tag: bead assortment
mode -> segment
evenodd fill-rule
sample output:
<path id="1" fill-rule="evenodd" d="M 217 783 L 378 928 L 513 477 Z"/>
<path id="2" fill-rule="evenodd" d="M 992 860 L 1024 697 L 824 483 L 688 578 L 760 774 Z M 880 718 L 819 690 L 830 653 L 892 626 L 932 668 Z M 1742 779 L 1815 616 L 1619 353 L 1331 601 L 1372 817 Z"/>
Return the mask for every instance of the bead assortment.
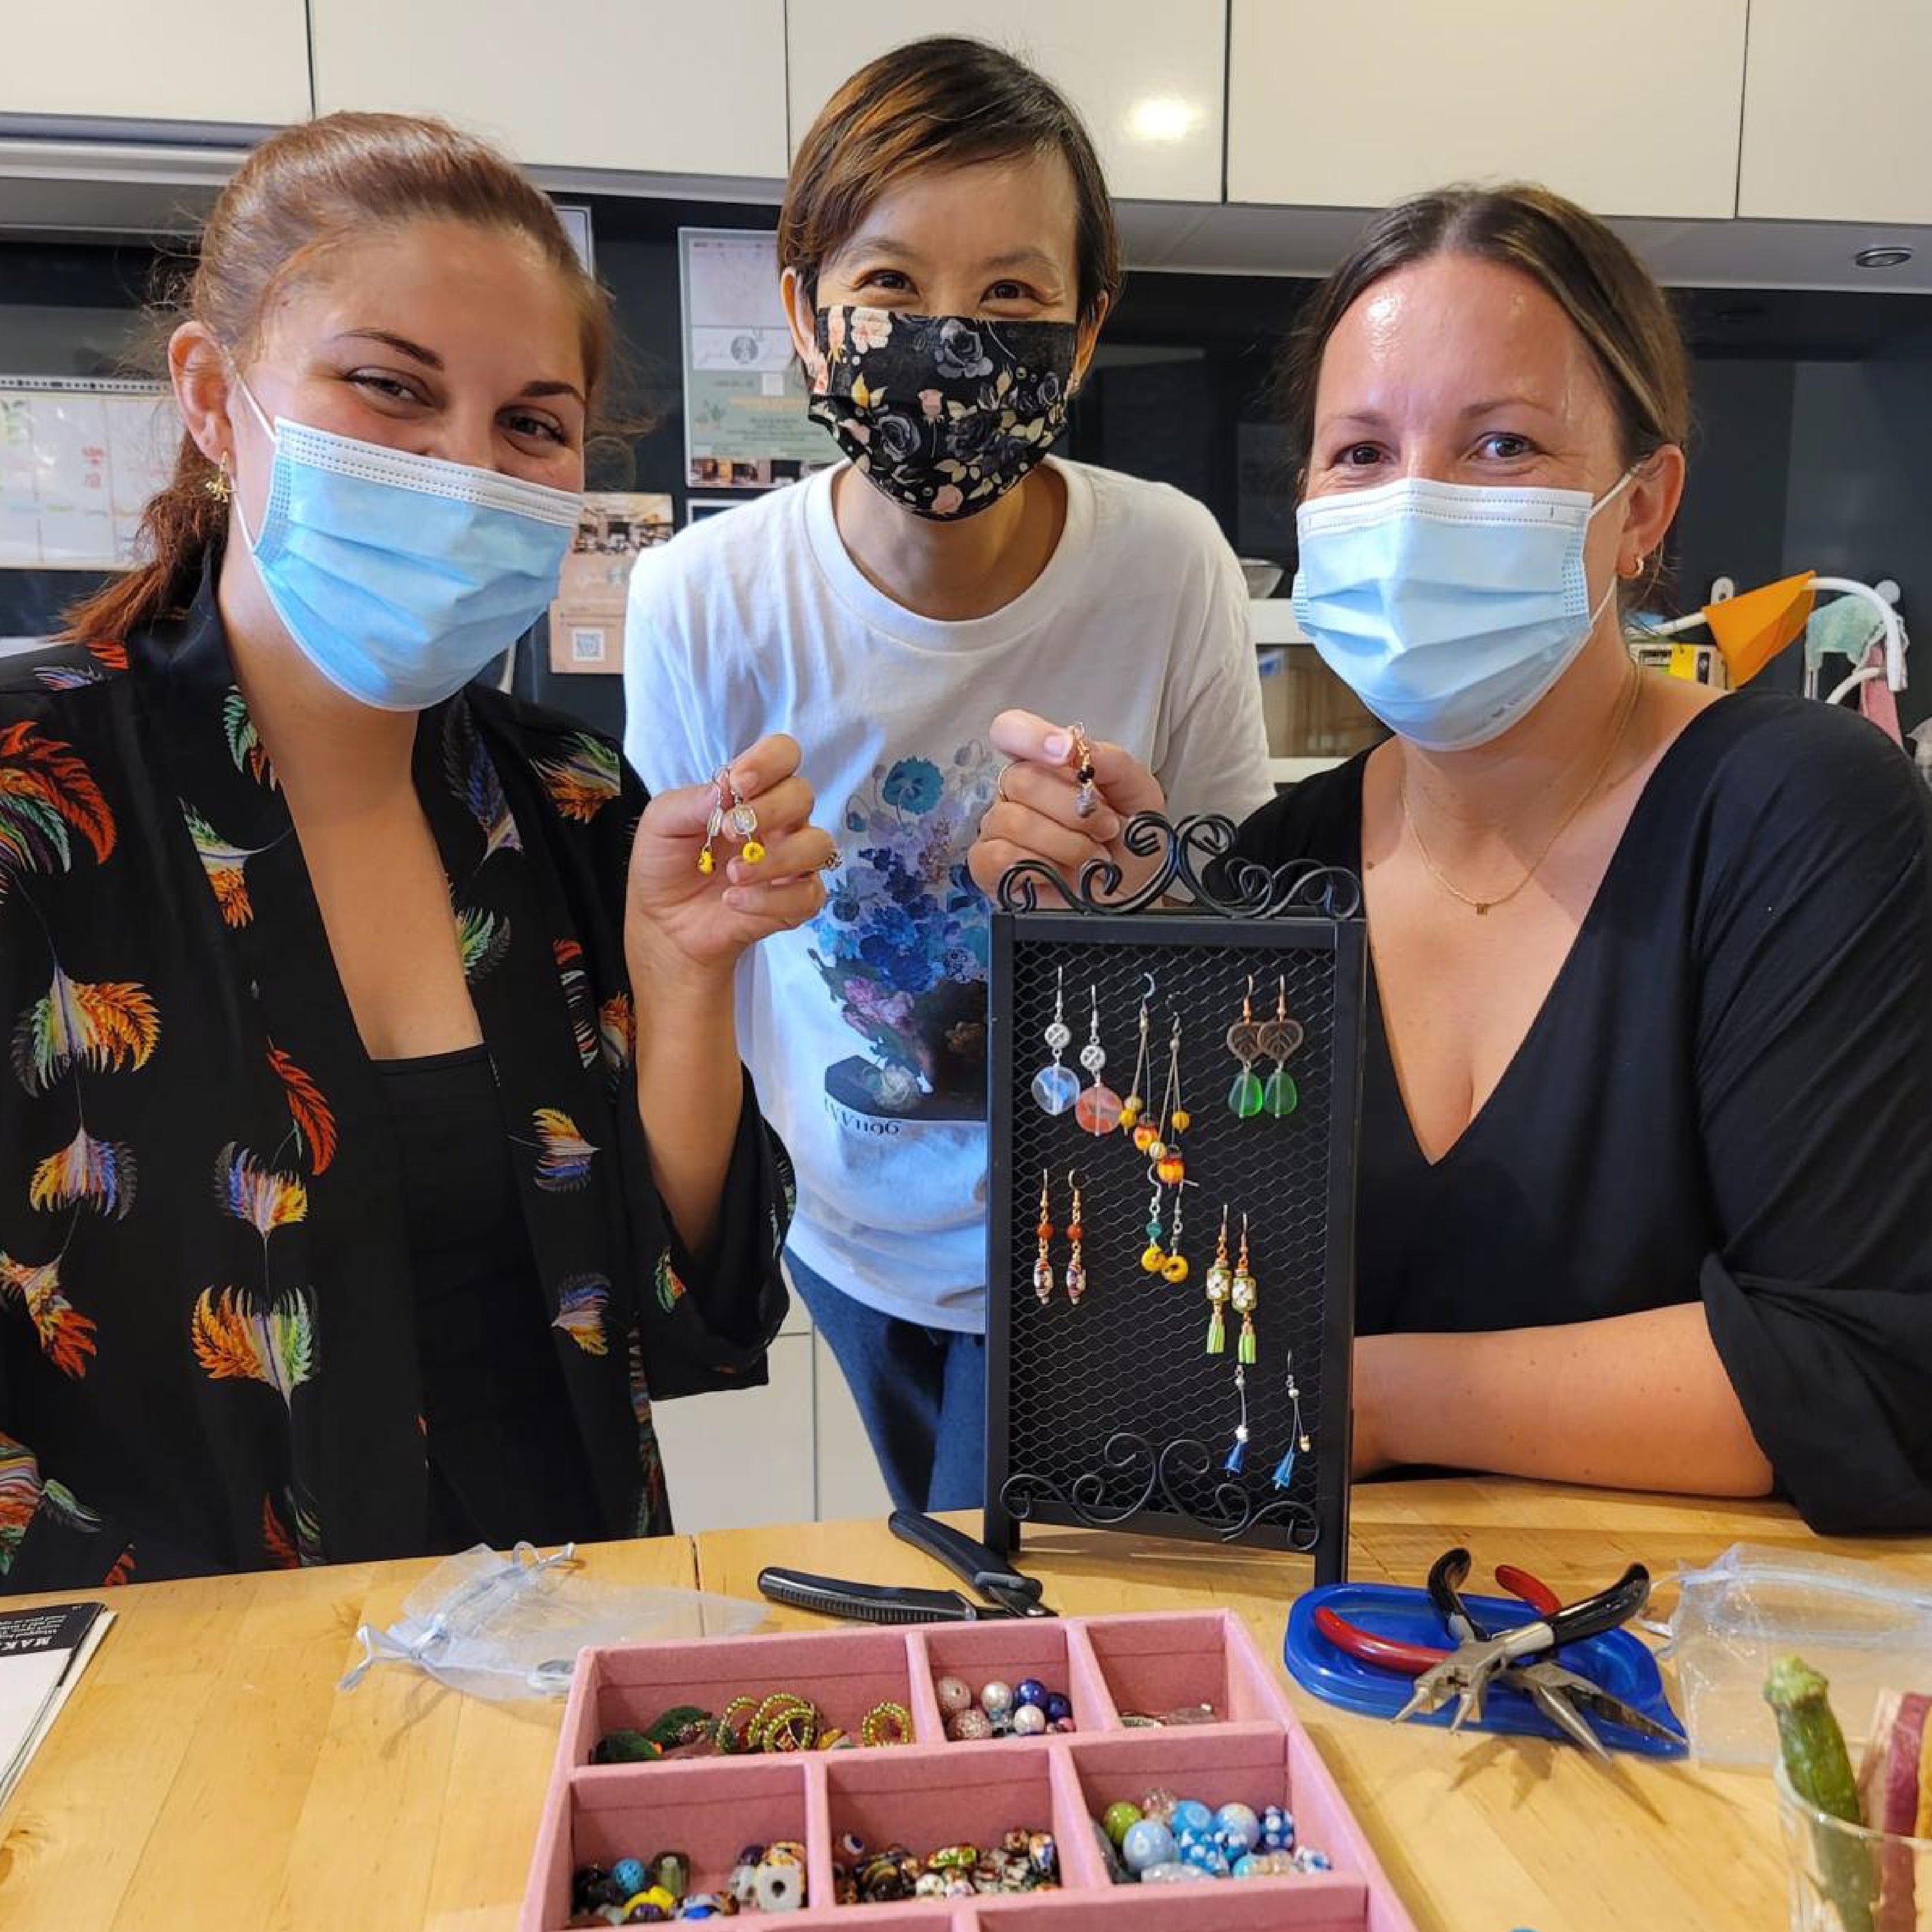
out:
<path id="1" fill-rule="evenodd" d="M 949 1740 L 956 1742 L 977 1742 L 997 1737 L 1034 1736 L 1076 1730 L 1070 1698 L 1031 1676 L 1012 1686 L 1000 1679 L 989 1680 L 976 1694 L 964 1680 L 949 1675 L 935 1681 L 934 1689 Z"/>
<path id="2" fill-rule="evenodd" d="M 608 1869 L 594 1864 L 580 1866 L 572 1875 L 571 1926 L 596 1927 L 698 1921 L 752 1912 L 788 1913 L 804 1910 L 808 1902 L 806 1848 L 797 1840 L 778 1840 L 767 1845 L 748 1845 L 739 1853 L 725 1886 L 718 1891 L 692 1890 L 692 1862 L 682 1851 L 663 1850 L 646 1862 L 634 1857 L 616 1860 Z"/>
<path id="3" fill-rule="evenodd" d="M 841 1859 L 833 1865 L 836 1902 L 842 1905 L 880 1904 L 916 1899 L 1023 1893 L 1060 1888 L 1058 1847 L 1050 1832 L 1019 1826 L 1006 1832 L 1000 1844 L 984 1847 L 965 1841 L 938 1846 L 922 1857 L 896 1844 L 872 1852 L 849 1833 L 840 1840 Z"/>
<path id="4" fill-rule="evenodd" d="M 652 1762 L 676 1752 L 687 1756 L 778 1754 L 910 1744 L 914 1740 L 913 1719 L 904 1704 L 888 1700 L 874 1706 L 862 1720 L 857 1736 L 835 1724 L 817 1703 L 794 1691 L 779 1689 L 761 1697 L 747 1693 L 732 1700 L 716 1716 L 694 1706 L 674 1706 L 642 1730 L 620 1729 L 604 1732 L 591 1754 L 593 1763 Z"/>
<path id="5" fill-rule="evenodd" d="M 1118 1799 L 1106 1806 L 1098 1826 L 1115 1882 L 1167 1883 L 1212 1879 L 1310 1875 L 1331 1869 L 1329 1858 L 1318 1849 L 1298 1844 L 1294 1817 L 1282 1807 L 1270 1804 L 1258 1810 L 1238 1801 L 1211 1808 L 1202 1801 L 1161 1788 L 1147 1792 L 1138 1802 Z"/>

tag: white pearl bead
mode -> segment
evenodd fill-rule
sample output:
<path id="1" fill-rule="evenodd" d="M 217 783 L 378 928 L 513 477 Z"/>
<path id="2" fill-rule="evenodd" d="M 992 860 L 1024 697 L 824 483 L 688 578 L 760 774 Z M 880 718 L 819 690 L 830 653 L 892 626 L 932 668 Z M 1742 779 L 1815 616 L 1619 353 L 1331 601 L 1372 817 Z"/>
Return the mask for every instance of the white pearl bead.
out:
<path id="1" fill-rule="evenodd" d="M 1023 1705 L 1015 1709 L 1012 1714 L 1012 1728 L 1016 1734 L 1024 1736 L 1037 1735 L 1046 1730 L 1048 1721 L 1044 1711 L 1037 1705 Z"/>
<path id="2" fill-rule="evenodd" d="M 980 1700 L 982 1708 L 988 1715 L 996 1716 L 1011 1710 L 1013 1701 L 1013 1694 L 1010 1686 L 1002 1680 L 994 1680 L 982 1686 Z"/>

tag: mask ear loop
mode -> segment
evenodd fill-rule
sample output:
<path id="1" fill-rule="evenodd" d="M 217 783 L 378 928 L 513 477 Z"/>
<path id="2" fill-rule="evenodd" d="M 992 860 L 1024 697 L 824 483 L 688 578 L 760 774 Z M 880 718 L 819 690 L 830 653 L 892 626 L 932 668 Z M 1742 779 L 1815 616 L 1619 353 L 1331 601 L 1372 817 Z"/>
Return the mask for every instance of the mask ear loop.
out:
<path id="1" fill-rule="evenodd" d="M 1606 508 L 1628 488 L 1643 464 L 1640 461 L 1629 466 L 1615 484 L 1592 506 L 1585 524 L 1586 530 L 1601 510 Z M 1613 565 L 1610 583 L 1604 596 L 1590 613 L 1588 622 L 1592 632 L 1617 596 L 1619 584 L 1624 580 Z"/>
<path id="2" fill-rule="evenodd" d="M 277 441 L 276 431 L 238 368 L 233 370 L 233 386 L 243 396 L 273 448 Z M 256 548 L 257 538 L 249 529 L 238 478 L 232 490 L 232 509 L 250 553 L 252 556 Z"/>

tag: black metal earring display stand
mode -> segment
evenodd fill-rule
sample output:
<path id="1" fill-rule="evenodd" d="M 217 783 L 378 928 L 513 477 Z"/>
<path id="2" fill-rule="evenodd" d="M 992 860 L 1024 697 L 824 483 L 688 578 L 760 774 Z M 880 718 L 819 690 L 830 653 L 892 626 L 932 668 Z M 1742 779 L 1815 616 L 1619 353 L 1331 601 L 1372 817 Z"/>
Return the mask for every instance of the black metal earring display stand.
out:
<path id="1" fill-rule="evenodd" d="M 1107 1528 L 1311 1552 L 1318 1582 L 1340 1580 L 1346 1564 L 1355 1161 L 1366 954 L 1359 885 L 1352 874 L 1303 862 L 1277 869 L 1226 860 L 1234 830 L 1224 818 L 1166 820 L 1148 813 L 1126 829 L 1126 849 L 1160 863 L 1144 886 L 1119 898 L 1115 868 L 1096 862 L 1072 883 L 1040 861 L 1016 866 L 1001 881 L 993 927 L 989 1031 L 991 1148 L 986 1542 L 1011 1550 L 1024 1522 Z M 1096 994 L 1106 1084 L 1124 1100 L 1132 1088 L 1142 1000 L 1150 1021 L 1148 1065 L 1138 1085 L 1149 1120 L 1160 1125 L 1174 1022 L 1180 1026 L 1184 1239 L 1187 1278 L 1173 1284 L 1141 1266 L 1155 1185 L 1148 1158 L 1120 1128 L 1098 1136 L 1036 1103 L 1030 1083 L 1053 1055 L 1044 1041 L 1064 978 L 1066 1067 L 1090 1086 L 1080 1060 Z M 1304 1037 L 1288 1065 L 1300 1096 L 1292 1114 L 1238 1118 L 1228 1099 L 1240 1067 L 1226 1042 L 1252 981 L 1255 1019 L 1274 1018 L 1280 986 Z M 1235 1377 L 1239 1316 L 1227 1310 L 1226 1352 L 1206 1353 L 1210 1310 L 1204 1290 L 1226 1205 L 1232 1264 L 1246 1215 L 1258 1359 L 1245 1372 L 1249 1442 L 1240 1471 L 1225 1469 L 1240 1412 Z M 1087 1290 L 1076 1306 L 1064 1289 L 1072 1180 L 1081 1186 Z M 1042 1172 L 1047 1176 L 1054 1291 L 1042 1305 L 1033 1284 Z M 1294 1433 L 1288 1382 L 1291 1352 L 1309 1450 L 1298 1454 L 1285 1490 L 1273 1478 Z M 1175 1188 L 1160 1186 L 1164 1228 L 1171 1229 Z M 1039 910 L 1042 887 L 1066 904 Z"/>

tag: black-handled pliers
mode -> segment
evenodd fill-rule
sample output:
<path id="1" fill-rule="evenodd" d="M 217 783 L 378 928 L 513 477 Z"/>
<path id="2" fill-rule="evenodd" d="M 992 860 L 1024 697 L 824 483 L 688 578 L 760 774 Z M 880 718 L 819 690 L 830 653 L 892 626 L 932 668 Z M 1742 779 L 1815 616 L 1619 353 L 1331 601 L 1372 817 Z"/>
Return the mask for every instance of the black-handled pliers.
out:
<path id="1" fill-rule="evenodd" d="M 1460 1647 L 1418 1678 L 1410 1699 L 1396 1714 L 1398 1719 L 1437 1710 L 1452 1696 L 1458 1700 L 1452 1730 L 1481 1714 L 1487 1686 L 1507 1669 L 1526 1690 L 1538 1680 L 1521 1669 L 1526 1659 L 1618 1628 L 1641 1612 L 1648 1599 L 1651 1579 L 1645 1566 L 1633 1563 L 1610 1588 L 1573 1605 L 1545 1610 L 1532 1622 L 1496 1634 L 1485 1634 L 1468 1610 L 1460 1591 L 1473 1564 L 1469 1551 L 1460 1546 L 1445 1552 L 1431 1568 L 1427 1585 L 1431 1602 Z M 1574 1676 L 1552 1664 L 1535 1666 L 1548 1690 L 1563 1689 L 1574 1695 L 1580 1687 L 1600 1696 L 1604 1694 L 1585 1678 L 1560 1686 L 1556 1679 Z"/>

